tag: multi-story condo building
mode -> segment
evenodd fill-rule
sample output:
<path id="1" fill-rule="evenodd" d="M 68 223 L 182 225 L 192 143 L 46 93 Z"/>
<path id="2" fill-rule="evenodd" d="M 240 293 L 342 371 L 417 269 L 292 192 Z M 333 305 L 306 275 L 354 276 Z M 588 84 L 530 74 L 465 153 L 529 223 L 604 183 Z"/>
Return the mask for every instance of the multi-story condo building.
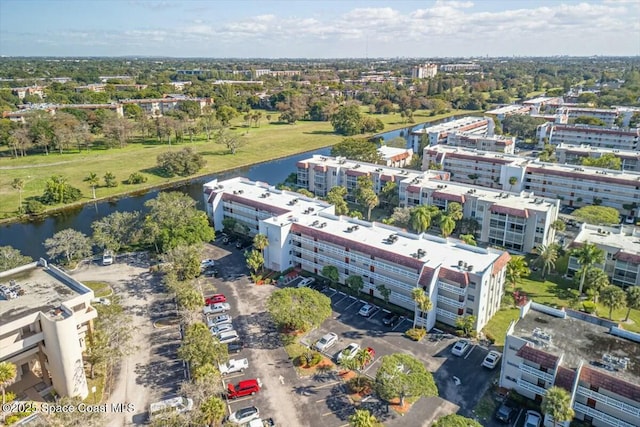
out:
<path id="1" fill-rule="evenodd" d="M 404 167 L 410 165 L 413 156 L 413 152 L 411 149 L 391 147 L 383 145 L 377 149 L 383 164 L 390 167 L 399 168 Z"/>
<path id="2" fill-rule="evenodd" d="M 506 265 L 509 259 L 507 252 L 470 246 L 456 240 L 441 238 L 424 234 L 416 235 L 388 225 L 335 216 L 332 205 L 288 191 L 282 191 L 263 183 L 252 182 L 243 178 L 237 178 L 225 181 L 212 181 L 204 185 L 204 197 L 207 212 L 217 230 L 222 230 L 224 218 L 232 218 L 246 226 L 250 234 L 260 233 L 267 236 L 270 245 L 264 250 L 265 267 L 278 271 L 296 268 L 315 274 L 321 274 L 322 268 L 329 265 L 338 267 L 341 282 L 351 275 L 360 275 L 364 281 L 363 293 L 382 299 L 381 288 L 390 290 L 389 302 L 412 311 L 416 309 L 410 293 L 417 288 L 423 288 L 433 301 L 433 309 L 417 320 L 430 329 L 437 320 L 452 326 L 460 316 L 473 315 L 477 317 L 475 328 L 480 330 L 499 308 L 504 285 Z"/>
<path id="3" fill-rule="evenodd" d="M 123 117 L 123 109 L 122 104 L 116 103 L 112 103 L 108 104 L 36 104 L 26 105 L 18 111 L 8 112 L 3 112 L 2 116 L 13 121 L 24 123 L 29 115 L 37 111 L 46 111 L 51 115 L 55 115 L 57 110 L 71 109 L 88 110 L 92 111 L 101 110 L 110 110 L 116 113 L 119 117 Z"/>
<path id="4" fill-rule="evenodd" d="M 442 64 L 439 66 L 442 71 L 450 72 L 465 71 L 476 71 L 480 70 L 480 65 L 473 63 L 457 63 L 453 64 Z"/>
<path id="5" fill-rule="evenodd" d="M 429 170 L 422 173 L 416 171 L 383 167 L 378 165 L 337 158 L 316 155 L 297 163 L 298 185 L 323 197 L 334 186 L 343 186 L 347 188 L 348 194 L 347 198 L 351 200 L 355 197 L 358 176 L 366 176 L 372 179 L 374 191 L 379 193 L 387 182 L 394 182 L 398 185 L 399 203 L 401 207 L 410 207 L 420 205 L 433 205 L 445 210 L 450 202 L 457 202 L 462 205 L 464 217 L 475 219 L 480 226 L 478 241 L 520 252 L 531 252 L 536 247 L 542 244 L 548 245 L 554 241 L 554 230 L 551 226 L 558 217 L 560 200 L 536 197 L 530 192 L 507 193 L 503 191 L 450 182 L 447 174 L 440 171 Z"/>
<path id="6" fill-rule="evenodd" d="M 562 98 L 558 97 L 551 97 L 542 96 L 524 101 L 523 105 L 531 108 L 531 114 L 540 114 L 545 111 L 547 107 L 555 108 L 563 102 Z"/>
<path id="7" fill-rule="evenodd" d="M 555 156 L 560 164 L 568 163 L 569 164 L 581 164 L 583 159 L 588 158 L 599 158 L 606 154 L 611 154 L 620 159 L 622 170 L 640 172 L 640 151 L 621 150 L 604 148 L 593 147 L 589 145 L 570 145 L 561 143 L 555 147 Z"/>
<path id="8" fill-rule="evenodd" d="M 76 92 L 83 92 L 87 91 L 96 92 L 98 93 L 105 92 L 107 85 L 104 83 L 93 83 L 85 85 L 79 86 L 78 85 L 75 89 Z"/>
<path id="9" fill-rule="evenodd" d="M 640 204 L 640 173 L 626 171 L 604 170 L 598 168 L 555 164 L 503 154 L 499 154 L 467 149 L 439 146 L 425 147 L 423 157 L 423 170 L 433 164 L 441 165 L 444 171 L 449 172 L 451 181 L 470 183 L 510 191 L 528 191 L 542 197 L 559 199 L 562 205 L 577 207 L 595 204 L 609 206 L 622 211 L 628 211 L 630 206 Z"/>
<path id="10" fill-rule="evenodd" d="M 17 379 L 13 387 L 23 391 L 23 384 L 32 385 L 45 383 L 39 391 L 43 394 L 52 389 L 60 396 L 72 396 L 87 397 L 88 391 L 82 355 L 85 348 L 85 337 L 92 329 L 92 320 L 97 317 L 97 312 L 91 305 L 93 291 L 52 265 L 41 259 L 39 263 L 34 263 L 1 273 L 0 300 L 0 361 L 14 363 L 17 367 Z"/>
<path id="11" fill-rule="evenodd" d="M 536 401 L 541 402 L 547 390 L 553 386 L 561 387 L 570 394 L 572 406 L 575 412 L 575 418 L 595 427 L 636 427 L 640 425 L 640 363 L 640 334 L 630 332 L 620 328 L 616 323 L 568 309 L 557 309 L 530 302 L 521 308 L 520 317 L 509 326 L 506 337 L 501 365 L 500 386 L 509 389 Z M 546 425 L 552 425 L 552 418 L 546 414 Z"/>
<path id="12" fill-rule="evenodd" d="M 193 98 L 175 95 L 173 96 L 168 96 L 164 98 L 154 99 L 131 99 L 122 101 L 122 105 L 131 104 L 139 105 L 146 114 L 154 116 L 161 116 L 166 113 L 175 110 L 182 103 L 186 101 L 195 101 L 203 108 L 208 105 L 211 105 L 212 101 L 211 98 Z"/>
<path id="13" fill-rule="evenodd" d="M 582 224 L 581 229 L 571 245 L 572 248 L 577 248 L 588 242 L 594 244 L 605 253 L 605 263 L 595 266 L 603 269 L 611 279 L 611 283 L 622 287 L 633 286 L 640 286 L 640 229 L 630 225 L 624 225 L 613 227 L 598 226 L 586 224 Z M 576 258 L 571 256 L 568 264 L 567 275 L 572 276 L 578 273 L 581 267 Z"/>
<path id="14" fill-rule="evenodd" d="M 40 86 L 34 85 L 35 86 L 11 88 L 11 92 L 15 95 L 22 101 L 27 95 L 36 95 L 42 99 L 45 95 L 44 94 L 44 87 Z"/>
<path id="15" fill-rule="evenodd" d="M 438 68 L 436 64 L 426 64 L 422 65 L 418 65 L 413 67 L 411 71 L 411 79 L 417 79 L 432 78 L 436 76 L 437 72 L 437 68 Z"/>
<path id="16" fill-rule="evenodd" d="M 492 118 L 480 117 L 464 117 L 461 118 L 411 131 L 410 134 L 410 142 L 416 154 L 419 149 L 421 141 L 425 136 L 428 138 L 428 145 L 444 144 L 449 134 L 454 131 L 461 132 L 465 132 L 469 134 L 487 135 L 492 136 L 494 124 Z"/>
<path id="17" fill-rule="evenodd" d="M 572 107 L 560 107 L 567 112 L 569 119 L 575 119 L 579 117 L 590 117 L 602 120 L 608 127 L 612 127 L 615 123 L 616 119 L 618 118 L 619 112 L 617 109 L 602 109 L 592 108 L 576 107 L 570 106 Z"/>
<path id="18" fill-rule="evenodd" d="M 549 143 L 555 145 L 562 143 L 573 145 L 578 145 L 585 144 L 597 147 L 625 150 L 639 150 L 640 129 L 613 129 L 594 126 L 578 125 L 569 125 L 553 123 L 549 122 L 538 127 L 538 136 L 541 145 L 544 141 L 544 138 L 548 138 Z"/>
<path id="19" fill-rule="evenodd" d="M 528 115 L 531 109 L 531 106 L 527 106 L 516 104 L 509 105 L 505 105 L 485 112 L 485 115 L 492 117 L 494 117 L 501 122 L 507 117 L 511 115 Z"/>
<path id="20" fill-rule="evenodd" d="M 452 131 L 454 132 L 449 133 L 446 139 L 446 145 L 451 146 L 455 146 L 475 149 L 485 151 L 491 151 L 509 154 L 514 154 L 515 144 L 516 137 L 509 137 L 498 135 L 489 136 L 472 133 Z"/>

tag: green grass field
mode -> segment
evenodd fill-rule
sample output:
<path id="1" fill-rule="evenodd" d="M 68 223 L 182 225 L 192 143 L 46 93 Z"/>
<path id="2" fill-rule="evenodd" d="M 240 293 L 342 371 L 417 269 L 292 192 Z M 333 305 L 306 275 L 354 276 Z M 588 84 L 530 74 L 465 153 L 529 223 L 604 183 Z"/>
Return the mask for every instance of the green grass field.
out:
<path id="1" fill-rule="evenodd" d="M 335 134 L 330 122 L 300 121 L 292 125 L 263 121 L 260 127 L 243 127 L 239 117 L 232 124 L 232 129 L 246 139 L 246 143 L 233 155 L 222 145 L 207 140 L 204 134 L 200 135 L 191 143 L 187 138 L 180 144 L 159 144 L 156 140 L 137 141 L 123 148 L 101 149 L 79 152 L 40 154 L 33 154 L 23 158 L 11 159 L 7 146 L 0 150 L 0 220 L 16 218 L 20 194 L 10 186 L 15 177 L 23 179 L 25 184 L 22 194 L 22 200 L 41 195 L 50 176 L 58 174 L 65 176 L 69 183 L 82 191 L 83 197 L 76 205 L 92 201 L 92 190 L 83 179 L 94 171 L 101 179 L 106 172 L 114 173 L 119 183 L 117 187 L 109 188 L 102 186 L 96 189 L 97 198 L 102 199 L 145 190 L 186 179 L 181 177 L 166 178 L 156 173 L 156 159 L 159 154 L 168 151 L 176 151 L 186 146 L 191 146 L 204 156 L 208 164 L 197 174 L 200 176 L 232 169 L 333 145 L 341 141 L 343 137 Z M 408 126 L 398 114 L 374 115 L 385 123 L 385 131 Z M 416 122 L 433 121 L 457 114 L 464 114 L 466 111 L 454 111 L 445 115 L 430 116 L 429 111 L 417 111 L 413 117 Z M 143 184 L 131 185 L 123 183 L 131 173 L 141 171 L 149 180 Z M 62 207 L 53 205 L 53 209 Z"/>

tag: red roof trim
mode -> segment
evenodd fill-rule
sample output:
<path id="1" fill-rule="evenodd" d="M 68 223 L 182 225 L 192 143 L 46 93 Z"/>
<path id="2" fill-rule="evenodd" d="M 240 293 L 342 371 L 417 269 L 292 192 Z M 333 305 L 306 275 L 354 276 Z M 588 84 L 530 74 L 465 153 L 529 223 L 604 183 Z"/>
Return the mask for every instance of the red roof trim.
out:
<path id="1" fill-rule="evenodd" d="M 511 215 L 524 218 L 529 218 L 528 209 L 521 209 L 513 208 L 494 204 L 490 207 L 490 211 L 495 213 L 499 213 Z"/>
<path id="2" fill-rule="evenodd" d="M 494 261 L 492 270 L 492 274 L 495 275 L 497 274 L 504 269 L 511 258 L 510 254 L 509 253 L 505 251 Z"/>
<path id="3" fill-rule="evenodd" d="M 242 197 L 231 193 L 225 192 L 222 197 L 224 201 L 225 200 L 237 202 L 243 205 L 255 208 L 264 211 L 269 212 L 275 215 L 281 215 L 290 212 L 290 210 L 259 202 L 254 200 Z"/>
<path id="4" fill-rule="evenodd" d="M 435 191 L 431 194 L 433 198 L 437 198 L 442 200 L 446 200 L 450 201 L 457 202 L 464 204 L 465 203 L 465 199 L 464 195 L 462 195 L 450 194 L 437 191 Z"/>

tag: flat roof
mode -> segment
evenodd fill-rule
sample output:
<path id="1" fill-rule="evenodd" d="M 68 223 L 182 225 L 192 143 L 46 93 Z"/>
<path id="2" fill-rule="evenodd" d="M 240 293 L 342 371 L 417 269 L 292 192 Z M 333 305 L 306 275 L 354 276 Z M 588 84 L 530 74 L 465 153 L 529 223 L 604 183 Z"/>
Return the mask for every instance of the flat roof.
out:
<path id="1" fill-rule="evenodd" d="M 428 175 L 433 176 L 439 176 L 443 173 L 439 171 L 424 171 L 424 172 L 408 169 L 399 168 L 351 160 L 341 157 L 333 157 L 317 155 L 313 155 L 311 158 L 299 161 L 298 164 L 307 164 L 324 165 L 336 168 L 340 168 L 346 170 L 356 170 L 368 174 L 378 173 L 383 175 L 396 176 L 404 176 L 405 179 L 412 180 L 416 178 L 421 178 Z"/>
<path id="2" fill-rule="evenodd" d="M 591 368 L 636 384 L 640 381 L 640 353 L 640 345 L 636 342 L 615 336 L 609 333 L 611 322 L 606 321 L 600 324 L 590 322 L 577 318 L 581 313 L 568 311 L 568 315 L 564 319 L 539 311 L 532 307 L 527 314 L 516 323 L 512 335 L 522 338 L 530 342 L 534 348 L 558 356 L 564 354 L 562 365 L 569 368 L 576 369 L 581 361 Z M 603 361 L 605 353 L 620 358 L 628 357 L 631 362 L 626 369 L 609 370 L 604 368 Z M 551 337 L 548 340 L 540 337 Z"/>
<path id="3" fill-rule="evenodd" d="M 595 244 L 624 250 L 624 252 L 639 255 L 640 257 L 640 228 L 631 225 L 617 226 L 613 227 L 599 226 L 583 223 L 573 243 L 581 244 L 588 241 Z"/>
<path id="4" fill-rule="evenodd" d="M 412 149 L 404 148 L 390 147 L 385 145 L 381 145 L 377 150 L 384 159 L 391 158 L 398 155 L 402 156 L 408 153 L 413 153 Z"/>
<path id="5" fill-rule="evenodd" d="M 618 157 L 640 157 L 640 151 L 608 148 L 592 146 L 588 144 L 583 144 L 577 145 L 564 143 L 560 143 L 556 145 L 556 150 L 565 150 L 569 152 L 578 152 L 582 153 L 589 152 L 594 152 L 598 153 L 605 154 L 609 153 L 614 154 Z"/>
<path id="6" fill-rule="evenodd" d="M 473 272 L 482 272 L 501 256 L 502 252 L 475 247 L 471 247 L 455 239 L 446 239 L 426 234 L 418 235 L 406 232 L 398 228 L 379 223 L 371 223 L 344 217 L 338 217 L 331 215 L 321 214 L 317 216 L 304 215 L 294 219 L 295 223 L 310 228 L 315 229 L 324 234 L 328 234 L 358 244 L 363 244 L 380 251 L 393 253 L 395 255 L 425 263 L 427 267 L 434 268 L 441 266 L 450 270 L 459 270 L 457 263 L 459 259 L 474 267 Z M 398 236 L 396 241 L 391 244 L 387 241 L 387 237 L 394 234 Z M 419 248 L 427 253 L 422 257 L 416 259 L 413 255 L 418 253 Z M 347 230 L 354 225 L 358 225 L 357 229 L 351 231 Z"/>
<path id="7" fill-rule="evenodd" d="M 509 163 L 526 163 L 529 161 L 522 157 L 516 155 L 480 150 L 473 148 L 454 146 L 447 146 L 439 144 L 425 147 L 425 151 L 449 154 L 458 154 L 476 157 L 479 159 L 483 158 L 488 160 L 493 159 L 498 159 L 505 160 Z"/>
<path id="8" fill-rule="evenodd" d="M 467 116 L 458 119 L 430 126 L 420 129 L 415 130 L 410 133 L 415 134 L 438 132 L 445 132 L 454 130 L 463 126 L 464 126 L 476 123 L 485 122 L 489 119 L 483 117 Z"/>
<path id="9" fill-rule="evenodd" d="M 521 111 L 525 109 L 529 109 L 531 107 L 522 105 L 514 104 L 510 104 L 512 105 L 507 105 L 496 108 L 492 110 L 486 111 L 485 114 L 492 114 L 496 115 L 501 114 L 506 114 L 512 112 L 516 112 Z"/>
<path id="10" fill-rule="evenodd" d="M 15 285 L 20 288 L 23 294 L 13 299 L 8 300 L 0 296 L 0 323 L 8 323 L 33 313 L 40 312 L 48 312 L 53 309 L 59 307 L 62 303 L 80 295 L 77 291 L 55 277 L 46 268 L 40 267 L 33 268 L 10 276 L 0 278 L 0 285 L 9 286 L 15 280 Z"/>

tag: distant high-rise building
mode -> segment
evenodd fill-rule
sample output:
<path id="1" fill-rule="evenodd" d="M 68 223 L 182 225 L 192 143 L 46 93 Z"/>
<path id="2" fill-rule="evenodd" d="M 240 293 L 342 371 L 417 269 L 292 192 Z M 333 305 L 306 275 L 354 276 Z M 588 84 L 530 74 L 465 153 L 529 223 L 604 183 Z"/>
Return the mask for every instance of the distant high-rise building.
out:
<path id="1" fill-rule="evenodd" d="M 425 64 L 423 65 L 418 65 L 413 67 L 412 70 L 411 77 L 415 79 L 432 78 L 436 76 L 437 72 L 437 64 Z"/>

